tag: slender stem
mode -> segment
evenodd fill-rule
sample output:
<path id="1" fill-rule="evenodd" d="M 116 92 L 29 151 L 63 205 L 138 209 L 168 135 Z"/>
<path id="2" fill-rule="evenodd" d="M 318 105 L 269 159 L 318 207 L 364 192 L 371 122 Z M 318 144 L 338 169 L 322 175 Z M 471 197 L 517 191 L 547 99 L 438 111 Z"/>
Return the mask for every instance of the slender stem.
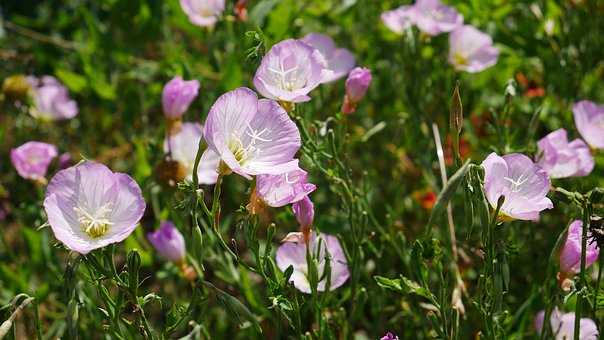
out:
<path id="1" fill-rule="evenodd" d="M 600 284 L 603 271 L 604 267 L 604 256 L 601 251 L 599 254 L 598 265 L 599 268 L 598 273 L 595 289 L 595 293 L 593 299 L 593 304 L 594 308 L 593 313 L 593 319 L 599 324 L 596 314 L 596 310 L 598 309 L 597 304 L 598 297 L 600 288 Z"/>
<path id="2" fill-rule="evenodd" d="M 579 339 L 580 331 L 580 321 L 582 314 L 582 310 L 584 290 L 586 286 L 586 279 L 585 275 L 586 267 L 586 259 L 587 237 L 587 232 L 589 228 L 590 220 L 589 222 L 590 211 L 590 207 L 588 202 L 584 202 L 583 207 L 583 219 L 581 251 L 580 273 L 579 278 L 580 286 L 579 292 L 577 295 L 577 300 L 575 310 L 574 335 L 574 339 Z"/>

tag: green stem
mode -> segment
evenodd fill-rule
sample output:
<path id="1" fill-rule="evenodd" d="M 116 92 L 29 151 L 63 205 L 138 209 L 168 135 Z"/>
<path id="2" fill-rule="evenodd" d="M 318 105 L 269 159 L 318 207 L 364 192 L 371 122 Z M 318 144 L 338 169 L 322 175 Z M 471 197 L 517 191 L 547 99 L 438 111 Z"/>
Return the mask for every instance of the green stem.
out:
<path id="1" fill-rule="evenodd" d="M 586 259 L 587 237 L 587 232 L 589 228 L 590 205 L 587 201 L 583 205 L 583 223 L 582 232 L 581 255 L 581 262 L 579 278 L 580 283 L 578 289 L 577 300 L 575 310 L 574 335 L 574 339 L 579 339 L 580 331 L 580 323 L 582 310 L 584 290 L 586 286 L 586 279 L 585 275 L 586 267 Z"/>

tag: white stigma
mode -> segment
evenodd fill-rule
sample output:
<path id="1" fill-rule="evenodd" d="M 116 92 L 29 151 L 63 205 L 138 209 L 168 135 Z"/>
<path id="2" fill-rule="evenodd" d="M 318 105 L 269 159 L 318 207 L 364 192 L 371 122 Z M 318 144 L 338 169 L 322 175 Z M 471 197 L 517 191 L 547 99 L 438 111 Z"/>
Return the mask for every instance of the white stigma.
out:
<path id="1" fill-rule="evenodd" d="M 110 226 L 114 224 L 108 220 L 107 215 L 111 212 L 112 204 L 108 203 L 99 208 L 95 213 L 91 213 L 80 207 L 74 207 L 74 210 L 78 216 L 78 220 L 83 231 L 91 237 L 96 238 L 103 236 L 108 230 Z"/>

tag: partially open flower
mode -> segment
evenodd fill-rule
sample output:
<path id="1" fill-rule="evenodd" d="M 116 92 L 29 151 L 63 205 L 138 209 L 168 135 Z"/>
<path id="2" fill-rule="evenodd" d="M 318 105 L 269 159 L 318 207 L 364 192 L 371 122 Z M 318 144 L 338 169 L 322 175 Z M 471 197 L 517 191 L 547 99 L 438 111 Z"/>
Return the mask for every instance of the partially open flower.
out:
<path id="1" fill-rule="evenodd" d="M 179 118 L 186 112 L 193 100 L 197 97 L 199 89 L 199 81 L 195 80 L 185 81 L 180 77 L 178 76 L 168 82 L 164 87 L 162 93 L 162 105 L 164 114 L 166 118 L 174 120 Z"/>
<path id="2" fill-rule="evenodd" d="M 444 5 L 438 0 L 417 0 L 413 7 L 414 7 L 413 15 L 412 17 L 414 22 L 422 32 L 432 36 L 446 32 L 450 32 L 463 24 L 463 16 L 457 12 L 454 8 Z"/>
<path id="3" fill-rule="evenodd" d="M 309 251 L 315 263 L 319 280 L 317 287 L 317 291 L 326 291 L 327 275 L 330 275 L 330 290 L 336 289 L 344 284 L 350 276 L 346 259 L 338 239 L 334 236 L 323 234 L 316 234 L 313 232 L 308 243 L 309 245 Z M 301 233 L 290 233 L 285 239 L 283 244 L 277 249 L 276 256 L 276 262 L 281 271 L 285 272 L 289 266 L 293 266 L 293 273 L 290 278 L 296 288 L 304 293 L 311 293 L 311 288 L 308 276 L 309 272 L 309 268 L 307 262 L 307 246 Z M 331 271 L 328 273 L 325 272 L 326 262 L 329 261 Z"/>
<path id="4" fill-rule="evenodd" d="M 129 176 L 122 173 L 115 173 L 102 164 L 88 161 L 58 172 L 51 180 L 48 186 L 44 203 L 44 207 L 52 230 L 56 238 L 68 248 L 81 254 L 86 254 L 95 249 L 114 243 L 121 242 L 134 231 L 145 210 L 145 204 L 139 185 Z"/>
<path id="5" fill-rule="evenodd" d="M 307 182 L 307 172 L 301 169 L 297 169 L 280 175 L 259 175 L 256 179 L 256 191 L 258 196 L 268 205 L 272 207 L 281 207 L 301 200 L 316 189 L 315 185 Z"/>
<path id="6" fill-rule="evenodd" d="M 414 13 L 414 6 L 403 5 L 393 10 L 387 11 L 381 14 L 381 19 L 384 24 L 392 31 L 398 34 L 402 34 L 403 32 L 414 24 L 412 17 Z"/>
<path id="7" fill-rule="evenodd" d="M 207 152 L 215 152 L 228 169 L 248 179 L 255 175 L 268 174 L 278 175 L 298 169 L 298 160 L 293 159 L 295 154 L 301 146 L 301 138 L 297 127 L 282 107 L 275 101 L 263 99 L 258 100 L 256 95 L 252 90 L 242 87 L 226 93 L 219 97 L 210 110 L 204 128 L 204 136 L 209 148 L 204 154 L 204 158 Z"/>
<path id="8" fill-rule="evenodd" d="M 556 307 L 550 316 L 550 323 L 552 334 L 554 334 L 556 340 L 572 340 L 574 337 L 574 330 L 575 314 L 574 312 L 562 314 Z M 596 325 L 594 321 L 588 318 L 580 318 L 580 329 L 579 340 L 597 340 L 599 333 Z M 541 311 L 535 316 L 534 324 L 536 331 L 540 334 L 543 330 L 545 315 L 545 311 Z"/>
<path id="9" fill-rule="evenodd" d="M 349 74 L 345 83 L 346 89 L 346 94 L 342 108 L 342 112 L 347 114 L 355 112 L 357 104 L 363 99 L 372 80 L 371 70 L 361 67 L 355 67 Z"/>
<path id="10" fill-rule="evenodd" d="M 344 48 L 337 48 L 332 38 L 326 35 L 318 33 L 310 33 L 301 39 L 301 41 L 318 50 L 325 61 L 327 66 L 327 69 L 331 71 L 330 73 L 325 72 L 325 77 L 322 81 L 323 83 L 332 82 L 345 76 L 355 65 L 355 59 L 352 53 L 348 50 Z"/>
<path id="11" fill-rule="evenodd" d="M 180 0 L 180 4 L 182 9 L 188 17 L 191 23 L 198 26 L 207 27 L 213 27 L 216 23 L 219 17 L 225 9 L 225 0 Z"/>
<path id="12" fill-rule="evenodd" d="M 574 104 L 573 109 L 575 124 L 581 135 L 590 146 L 596 148 L 604 149 L 604 107 L 587 100 L 583 100 Z"/>
<path id="13" fill-rule="evenodd" d="M 567 137 L 567 133 L 565 129 L 559 129 L 552 132 L 538 142 L 539 154 L 538 164 L 546 171 L 551 178 L 560 178 L 578 176 L 586 176 L 593 170 L 595 162 L 586 143 L 580 139 L 576 139 L 569 143 Z"/>
<path id="14" fill-rule="evenodd" d="M 174 262 L 182 262 L 186 255 L 186 250 L 185 241 L 183 236 L 171 221 L 165 221 L 160 224 L 160 227 L 157 231 L 147 234 L 149 241 L 162 257 Z"/>
<path id="15" fill-rule="evenodd" d="M 453 65 L 457 70 L 464 71 L 471 73 L 476 73 L 484 70 L 496 64 L 499 54 L 499 49 L 493 46 L 492 38 L 488 35 L 469 25 L 460 26 L 450 33 L 449 38 L 449 63 Z"/>
<path id="16" fill-rule="evenodd" d="M 30 141 L 14 149 L 12 149 L 10 155 L 12 163 L 20 176 L 26 179 L 45 182 L 45 178 L 49 164 L 58 154 L 57 149 L 54 145 L 35 141 Z"/>
<path id="17" fill-rule="evenodd" d="M 571 274 L 578 273 L 580 269 L 581 258 L 583 222 L 579 220 L 575 220 L 569 226 L 565 243 L 560 254 L 560 270 L 566 274 Z M 598 259 L 599 253 L 599 247 L 588 239 L 587 241 L 586 258 L 586 267 L 588 267 L 594 263 Z M 588 231 L 588 238 L 591 238 L 591 232 Z"/>
<path id="18" fill-rule="evenodd" d="M 484 186 L 486 197 L 493 208 L 497 207 L 499 198 L 504 195 L 505 199 L 499 213 L 507 218 L 523 220 L 538 220 L 540 211 L 553 208 L 553 203 L 546 196 L 550 188 L 550 181 L 547 173 L 526 156 L 518 153 L 505 155 L 501 157 L 493 152 L 481 163 L 485 170 Z"/>
<path id="19" fill-rule="evenodd" d="M 68 89 L 60 83 L 57 79 L 51 76 L 44 76 L 40 78 L 32 77 L 27 77 L 31 87 L 31 94 L 34 102 L 34 106 L 30 111 L 31 115 L 42 120 L 59 120 L 70 119 L 74 117 L 78 114 L 78 110 L 77 103 L 69 97 Z"/>

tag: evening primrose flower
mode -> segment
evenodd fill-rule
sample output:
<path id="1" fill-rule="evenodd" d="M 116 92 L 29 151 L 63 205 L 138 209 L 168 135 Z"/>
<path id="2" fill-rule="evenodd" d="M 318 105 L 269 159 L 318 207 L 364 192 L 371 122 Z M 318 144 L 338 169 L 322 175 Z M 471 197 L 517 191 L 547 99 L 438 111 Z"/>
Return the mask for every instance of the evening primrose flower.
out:
<path id="1" fill-rule="evenodd" d="M 51 180 L 48 186 L 44 203 L 44 207 L 51 228 L 56 238 L 71 250 L 82 254 L 86 254 L 95 249 L 103 247 L 109 244 L 121 242 L 134 231 L 145 210 L 145 204 L 139 185 L 129 176 L 122 173 L 113 172 L 104 165 L 96 162 L 88 161 L 58 172 Z"/>
<path id="2" fill-rule="evenodd" d="M 287 113 L 277 102 L 265 99 L 258 100 L 256 95 L 252 90 L 242 87 L 226 93 L 218 98 L 210 110 L 204 126 L 204 137 L 208 145 L 208 152 L 215 152 L 228 169 L 248 179 L 252 176 L 264 174 L 278 175 L 298 169 L 298 160 L 294 159 L 295 154 L 301 146 L 301 139 L 297 126 L 289 117 Z"/>
<path id="3" fill-rule="evenodd" d="M 385 25 L 394 32 L 400 34 L 406 29 L 415 24 L 422 32 L 432 36 L 445 32 L 450 32 L 463 24 L 463 16 L 457 12 L 454 8 L 444 5 L 438 0 L 419 0 L 412 6 L 405 5 L 393 10 L 382 13 L 381 18 Z"/>
<path id="4" fill-rule="evenodd" d="M 583 100 L 574 104 L 573 109 L 575 124 L 581 135 L 591 147 L 596 148 L 604 149 L 604 107 L 587 100 Z"/>
<path id="5" fill-rule="evenodd" d="M 538 220 L 540 211 L 553 208 L 553 203 L 546 196 L 550 188 L 550 181 L 546 172 L 525 155 L 516 153 L 505 155 L 501 157 L 495 153 L 491 153 L 482 163 L 485 170 L 484 187 L 487 199 L 492 207 L 497 208 L 499 198 L 504 195 L 505 199 L 499 213 L 505 218 L 524 220 Z"/>
<path id="6" fill-rule="evenodd" d="M 586 143 L 580 139 L 576 139 L 569 143 L 567 137 L 567 133 L 565 129 L 559 129 L 552 132 L 538 142 L 539 155 L 537 163 L 546 171 L 551 178 L 559 178 L 588 175 L 594 168 L 594 160 Z"/>
<path id="7" fill-rule="evenodd" d="M 57 79 L 51 76 L 45 76 L 38 78 L 31 76 L 27 78 L 30 85 L 31 94 L 34 105 L 30 110 L 30 114 L 34 117 L 44 120 L 62 120 L 74 118 L 78 113 L 77 103 L 69 97 L 68 89 L 60 83 Z"/>
<path id="8" fill-rule="evenodd" d="M 335 289 L 343 285 L 348 279 L 350 275 L 347 265 L 346 257 L 338 240 L 335 236 L 323 234 L 317 234 L 313 232 L 308 242 L 309 251 L 315 263 L 319 280 L 317 287 L 318 291 L 326 291 L 327 275 L 330 275 L 330 285 L 329 290 Z M 298 290 L 304 293 L 311 293 L 310 283 L 308 278 L 307 251 L 307 244 L 304 240 L 302 233 L 289 233 L 276 253 L 276 262 L 281 271 L 285 272 L 290 265 L 294 268 L 290 280 Z M 329 261 L 331 273 L 324 273 L 327 261 Z"/>
<path id="9" fill-rule="evenodd" d="M 302 231 L 309 231 L 313 223 L 314 219 L 314 205 L 307 195 L 300 200 L 292 204 L 292 209 L 297 220 L 300 226 Z"/>
<path id="10" fill-rule="evenodd" d="M 562 314 L 556 307 L 550 315 L 550 322 L 551 330 L 556 340 L 574 340 L 574 330 L 575 314 L 574 312 Z M 594 321 L 588 318 L 580 318 L 580 329 L 579 340 L 597 340 L 599 335 L 597 327 Z M 545 311 L 540 311 L 536 316 L 534 322 L 535 330 L 540 334 L 543 330 L 545 315 Z"/>
<path id="11" fill-rule="evenodd" d="M 399 340 L 399 337 L 394 334 L 390 332 L 387 332 L 384 336 L 379 339 L 382 340 Z"/>
<path id="12" fill-rule="evenodd" d="M 299 40 L 287 39 L 274 45 L 263 58 L 254 78 L 254 85 L 260 94 L 267 98 L 291 103 L 304 102 L 311 100 L 308 94 L 322 82 L 331 77 L 333 72 L 327 69 L 326 61 L 318 50 Z"/>
<path id="13" fill-rule="evenodd" d="M 414 22 L 412 19 L 414 10 L 414 6 L 403 5 L 393 10 L 387 11 L 381 14 L 381 19 L 385 26 L 395 33 L 401 34 L 407 29 L 412 26 Z"/>
<path id="14" fill-rule="evenodd" d="M 225 0 L 180 0 L 180 5 L 182 9 L 188 17 L 191 23 L 198 26 L 209 27 L 213 27 L 216 23 L 219 17 L 223 12 L 225 8 Z"/>
<path id="15" fill-rule="evenodd" d="M 569 274 L 578 273 L 580 270 L 583 224 L 581 220 L 575 220 L 569 226 L 565 243 L 560 254 L 560 268 L 561 272 Z M 586 257 L 586 267 L 588 267 L 594 263 L 598 259 L 599 253 L 599 248 L 596 244 L 588 240 L 587 242 Z M 592 233 L 588 231 L 588 239 Z"/>
<path id="16" fill-rule="evenodd" d="M 456 70 L 465 71 L 471 73 L 476 73 L 484 70 L 496 64 L 499 54 L 499 49 L 493 46 L 493 42 L 491 37 L 470 25 L 463 25 L 452 31 L 449 36 L 449 63 L 453 65 Z"/>
<path id="17" fill-rule="evenodd" d="M 186 255 L 186 250 L 185 241 L 183 236 L 171 221 L 163 221 L 160 225 L 160 227 L 157 231 L 147 234 L 147 237 L 150 242 L 162 257 L 174 262 L 182 262 Z"/>
<path id="18" fill-rule="evenodd" d="M 191 181 L 199 142 L 202 137 L 202 126 L 197 123 L 184 123 L 176 134 L 170 135 L 164 142 L 164 151 L 170 155 L 171 159 L 178 162 L 186 170 L 186 179 Z M 220 159 L 217 153 L 207 149 L 200 160 L 197 171 L 199 184 L 214 184 L 219 176 L 217 171 Z"/>
<path id="19" fill-rule="evenodd" d="M 316 186 L 307 180 L 308 175 L 306 171 L 299 168 L 292 171 L 278 175 L 260 175 L 256 177 L 256 189 L 257 196 L 263 200 L 268 205 L 272 207 L 281 207 L 301 200 L 316 189 Z"/>
<path id="20" fill-rule="evenodd" d="M 365 95 L 372 80 L 371 70 L 361 67 L 355 67 L 349 74 L 345 83 L 346 93 L 343 104 L 341 109 L 343 113 L 349 114 L 355 112 L 357 105 Z"/>
<path id="21" fill-rule="evenodd" d="M 45 177 L 50 163 L 58 154 L 57 148 L 54 145 L 35 141 L 31 141 L 11 150 L 10 155 L 11 161 L 20 176 L 26 179 L 45 182 Z"/>
<path id="22" fill-rule="evenodd" d="M 192 102 L 198 96 L 199 86 L 199 81 L 196 80 L 184 81 L 181 77 L 177 76 L 168 82 L 164 87 L 162 93 L 162 106 L 165 117 L 172 120 L 180 118 L 185 113 Z"/>
<path id="23" fill-rule="evenodd" d="M 352 53 L 348 50 L 344 48 L 337 48 L 332 38 L 326 35 L 318 33 L 309 33 L 300 40 L 305 43 L 318 50 L 325 61 L 327 65 L 327 69 L 332 72 L 325 72 L 325 78 L 321 81 L 324 83 L 335 81 L 345 76 L 355 65 L 355 59 Z"/>

